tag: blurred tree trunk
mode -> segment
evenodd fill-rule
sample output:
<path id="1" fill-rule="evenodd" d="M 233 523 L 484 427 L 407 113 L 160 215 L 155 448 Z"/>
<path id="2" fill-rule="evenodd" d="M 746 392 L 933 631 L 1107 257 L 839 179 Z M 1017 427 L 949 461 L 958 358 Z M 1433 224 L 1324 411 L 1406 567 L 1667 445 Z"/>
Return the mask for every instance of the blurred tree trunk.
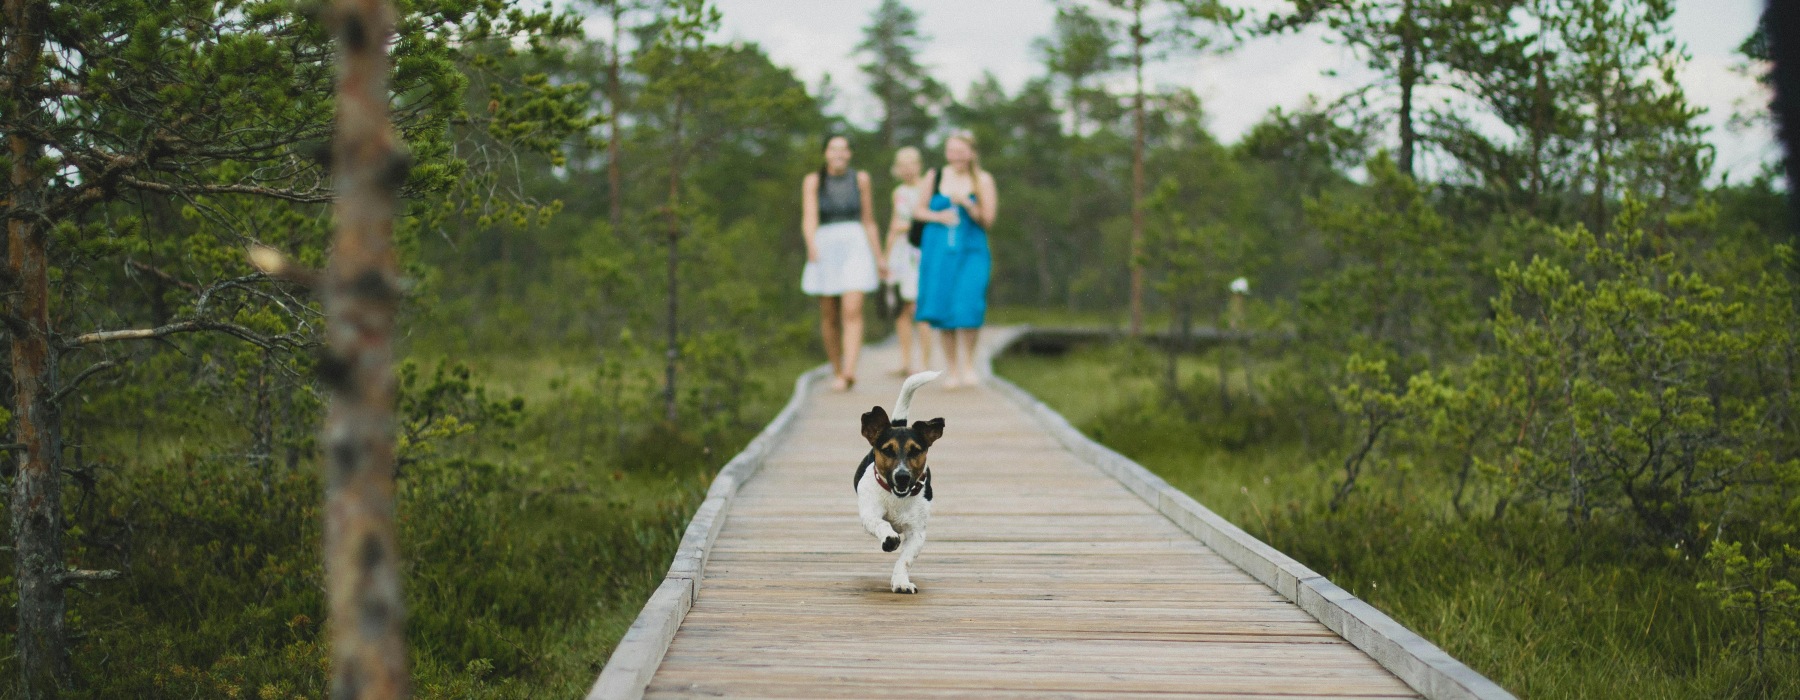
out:
<path id="1" fill-rule="evenodd" d="M 320 363 L 320 376 L 330 395 L 321 443 L 327 458 L 324 548 L 331 648 L 330 697 L 381 700 L 407 697 L 409 690 L 395 521 L 394 484 L 397 381 L 393 369 L 393 340 L 400 297 L 393 233 L 399 187 L 405 183 L 409 163 L 390 124 L 387 47 L 394 31 L 395 9 L 385 0 L 337 0 L 331 14 L 339 49 L 337 119 L 332 153 L 336 231 L 321 288 L 327 349 Z"/>

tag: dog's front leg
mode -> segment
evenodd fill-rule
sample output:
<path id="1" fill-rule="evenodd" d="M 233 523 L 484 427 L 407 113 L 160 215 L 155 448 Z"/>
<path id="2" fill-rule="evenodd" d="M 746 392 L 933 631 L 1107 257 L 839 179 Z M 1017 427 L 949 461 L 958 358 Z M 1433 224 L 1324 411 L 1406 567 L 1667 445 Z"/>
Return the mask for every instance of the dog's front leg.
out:
<path id="1" fill-rule="evenodd" d="M 917 588 L 909 579 L 909 568 L 925 544 L 926 534 L 925 527 L 921 524 L 909 528 L 902 538 L 899 556 L 895 564 L 891 580 L 891 588 L 894 593 L 912 594 L 917 592 Z"/>
<path id="2" fill-rule="evenodd" d="M 885 518 L 885 509 L 881 500 L 881 489 L 871 483 L 865 483 L 858 490 L 859 513 L 862 524 L 866 531 L 880 542 L 883 551 L 893 552 L 901 543 L 901 536 Z"/>

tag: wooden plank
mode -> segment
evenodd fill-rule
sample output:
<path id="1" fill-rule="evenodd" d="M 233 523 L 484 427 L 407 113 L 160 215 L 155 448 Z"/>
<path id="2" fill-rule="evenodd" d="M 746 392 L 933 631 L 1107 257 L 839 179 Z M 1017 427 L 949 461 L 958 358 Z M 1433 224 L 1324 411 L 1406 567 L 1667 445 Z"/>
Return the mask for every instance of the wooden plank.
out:
<path id="1" fill-rule="evenodd" d="M 592 700 L 640 695 L 660 666 L 669 647 L 693 601 L 693 589 L 688 582 L 674 578 L 665 578 L 621 640 L 586 697 Z"/>
<path id="2" fill-rule="evenodd" d="M 936 494 L 930 540 L 912 571 L 921 593 L 897 596 L 886 589 L 894 555 L 880 552 L 859 524 L 850 477 L 868 447 L 859 435 L 857 418 L 872 405 L 889 406 L 899 380 L 866 375 L 854 393 L 813 393 L 794 411 L 782 439 L 766 443 L 754 476 L 717 486 L 729 499 L 696 517 L 691 539 L 706 546 L 683 548 L 693 598 L 643 689 L 651 697 L 1149 697 L 1415 697 L 1413 690 L 1302 607 L 1199 539 L 1190 525 L 1163 513 L 1155 485 L 1124 480 L 1045 430 L 1037 416 L 989 387 L 949 391 L 928 387 L 914 399 L 914 417 L 944 416 L 949 427 L 930 455 Z M 864 355 L 870 368 L 893 362 L 891 350 L 875 349 Z"/>
<path id="3" fill-rule="evenodd" d="M 1352 694 L 1341 692 L 1314 694 L 1299 694 L 1276 691 L 1253 692 L 1213 692 L 1196 688 L 1173 691 L 1145 691 L 1127 692 L 1116 689 L 1093 691 L 1058 689 L 1040 689 L 1023 691 L 978 687 L 941 686 L 924 688 L 902 684 L 878 685 L 841 683 L 817 680 L 799 683 L 761 681 L 754 679 L 737 679 L 728 682 L 715 684 L 700 682 L 677 686 L 658 683 L 651 688 L 658 698 L 708 698 L 729 697 L 739 700 L 796 700 L 814 698 L 837 700 L 852 697 L 870 700 L 900 700 L 944 698 L 978 698 L 982 700 L 1087 700 L 1121 698 L 1154 698 L 1158 700 L 1266 700 L 1300 698 L 1415 698 L 1414 694 Z"/>
<path id="4" fill-rule="evenodd" d="M 1416 696 L 1391 675 L 1380 673 L 1315 677 L 1250 674 L 1199 676 L 1194 675 L 1120 672 L 1033 671 L 1014 674 L 999 673 L 988 663 L 952 668 L 928 668 L 911 670 L 903 663 L 858 666 L 819 664 L 760 665 L 753 663 L 718 664 L 707 659 L 667 663 L 652 684 L 666 684 L 674 687 L 701 682 L 734 684 L 747 681 L 798 683 L 832 682 L 872 686 L 1059 691 L 1184 692 L 1201 686 L 1216 692 L 1334 695 Z"/>

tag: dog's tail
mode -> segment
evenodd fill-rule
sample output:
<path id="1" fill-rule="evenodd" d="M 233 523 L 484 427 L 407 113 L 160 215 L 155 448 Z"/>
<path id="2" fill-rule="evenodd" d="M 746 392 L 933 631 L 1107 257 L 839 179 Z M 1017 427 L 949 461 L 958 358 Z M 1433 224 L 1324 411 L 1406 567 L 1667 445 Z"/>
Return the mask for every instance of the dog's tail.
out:
<path id="1" fill-rule="evenodd" d="M 892 420 L 898 422 L 904 422 L 909 414 L 910 402 L 915 391 L 923 385 L 937 379 L 942 373 L 938 371 L 927 371 L 912 375 L 906 379 L 899 393 L 892 416 Z"/>

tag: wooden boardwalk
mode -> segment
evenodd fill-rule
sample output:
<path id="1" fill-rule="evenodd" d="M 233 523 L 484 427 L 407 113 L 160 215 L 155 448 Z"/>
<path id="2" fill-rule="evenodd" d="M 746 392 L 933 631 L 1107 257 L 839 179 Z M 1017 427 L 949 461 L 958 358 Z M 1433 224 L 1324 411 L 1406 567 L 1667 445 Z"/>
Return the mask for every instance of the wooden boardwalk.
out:
<path id="1" fill-rule="evenodd" d="M 892 349 L 867 352 L 864 378 L 851 393 L 814 393 L 726 509 L 687 612 L 645 688 L 645 697 L 850 698 L 1239 697 L 1418 697 L 1415 690 L 1300 607 L 1210 549 L 1135 493 L 1052 437 L 1029 412 L 991 386 L 950 391 L 929 384 L 915 398 L 912 418 L 946 417 L 946 434 L 930 451 L 935 497 L 928 543 L 911 572 L 919 595 L 891 594 L 887 581 L 893 560 L 859 525 L 851 478 L 868 445 L 858 434 L 859 415 L 877 403 L 891 409 L 899 379 L 881 374 L 895 362 Z"/>

